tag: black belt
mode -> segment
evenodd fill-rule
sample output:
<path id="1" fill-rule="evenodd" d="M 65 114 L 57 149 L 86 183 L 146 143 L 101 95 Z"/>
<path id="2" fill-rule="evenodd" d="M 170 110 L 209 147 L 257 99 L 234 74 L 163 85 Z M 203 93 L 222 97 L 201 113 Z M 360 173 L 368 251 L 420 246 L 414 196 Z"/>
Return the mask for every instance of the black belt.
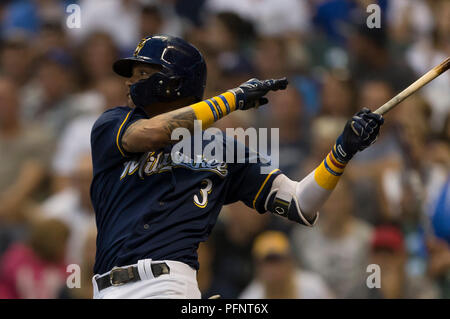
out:
<path id="1" fill-rule="evenodd" d="M 96 279 L 97 286 L 99 291 L 112 286 L 119 286 L 130 282 L 134 282 L 142 280 L 139 274 L 137 266 L 133 266 L 123 267 L 115 267 L 111 270 L 109 274 L 103 276 Z M 165 263 L 155 263 L 151 264 L 151 268 L 154 278 L 158 277 L 163 274 L 169 274 L 170 270 L 169 266 Z"/>

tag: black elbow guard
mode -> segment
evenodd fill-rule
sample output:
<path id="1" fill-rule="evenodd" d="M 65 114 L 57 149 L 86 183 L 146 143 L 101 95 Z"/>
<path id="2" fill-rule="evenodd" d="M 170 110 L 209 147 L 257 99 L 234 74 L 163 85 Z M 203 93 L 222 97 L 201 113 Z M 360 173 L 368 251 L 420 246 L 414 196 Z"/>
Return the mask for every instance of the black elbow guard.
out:
<path id="1" fill-rule="evenodd" d="M 275 215 L 281 216 L 298 223 L 310 227 L 314 226 L 318 219 L 319 214 L 318 211 L 311 222 L 302 214 L 298 204 L 297 198 L 289 193 L 282 193 L 277 190 L 279 189 L 273 189 L 267 197 L 265 204 L 265 209 Z"/>

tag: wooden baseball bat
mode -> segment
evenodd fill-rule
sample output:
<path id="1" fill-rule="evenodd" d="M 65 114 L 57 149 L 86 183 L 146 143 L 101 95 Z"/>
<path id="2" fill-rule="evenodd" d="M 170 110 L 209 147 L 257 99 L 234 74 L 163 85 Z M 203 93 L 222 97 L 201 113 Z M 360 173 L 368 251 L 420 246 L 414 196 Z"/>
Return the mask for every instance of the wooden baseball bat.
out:
<path id="1" fill-rule="evenodd" d="M 373 112 L 382 115 L 389 111 L 408 97 L 424 86 L 431 81 L 446 71 L 450 68 L 450 56 L 447 59 L 437 66 L 436 66 L 421 77 L 409 86 L 387 102 Z"/>

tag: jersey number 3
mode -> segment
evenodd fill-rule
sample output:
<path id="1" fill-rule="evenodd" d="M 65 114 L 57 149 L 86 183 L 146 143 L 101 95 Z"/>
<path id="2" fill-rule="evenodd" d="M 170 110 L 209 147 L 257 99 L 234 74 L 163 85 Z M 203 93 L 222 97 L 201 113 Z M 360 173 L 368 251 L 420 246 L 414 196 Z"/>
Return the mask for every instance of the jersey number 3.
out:
<path id="1" fill-rule="evenodd" d="M 211 193 L 212 189 L 212 181 L 209 179 L 203 179 L 201 183 L 200 194 L 201 196 L 194 195 L 194 200 L 193 200 L 195 205 L 201 208 L 205 208 L 207 206 L 208 202 L 208 195 Z"/>

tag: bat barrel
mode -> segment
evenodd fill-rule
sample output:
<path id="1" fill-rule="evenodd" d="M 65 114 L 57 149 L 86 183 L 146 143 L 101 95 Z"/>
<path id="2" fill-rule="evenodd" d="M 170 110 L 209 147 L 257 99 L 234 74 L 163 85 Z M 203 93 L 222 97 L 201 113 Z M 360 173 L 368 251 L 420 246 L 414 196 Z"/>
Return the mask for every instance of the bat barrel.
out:
<path id="1" fill-rule="evenodd" d="M 436 67 L 438 70 L 439 74 L 440 74 L 446 71 L 450 68 L 450 57 L 449 57 L 444 61 L 440 64 L 440 65 Z"/>
<path id="2" fill-rule="evenodd" d="M 429 71 L 409 86 L 390 100 L 376 110 L 375 109 L 374 113 L 382 115 L 386 113 L 412 94 L 440 75 L 446 71 L 450 68 L 450 57 L 449 57 L 440 64 Z"/>

